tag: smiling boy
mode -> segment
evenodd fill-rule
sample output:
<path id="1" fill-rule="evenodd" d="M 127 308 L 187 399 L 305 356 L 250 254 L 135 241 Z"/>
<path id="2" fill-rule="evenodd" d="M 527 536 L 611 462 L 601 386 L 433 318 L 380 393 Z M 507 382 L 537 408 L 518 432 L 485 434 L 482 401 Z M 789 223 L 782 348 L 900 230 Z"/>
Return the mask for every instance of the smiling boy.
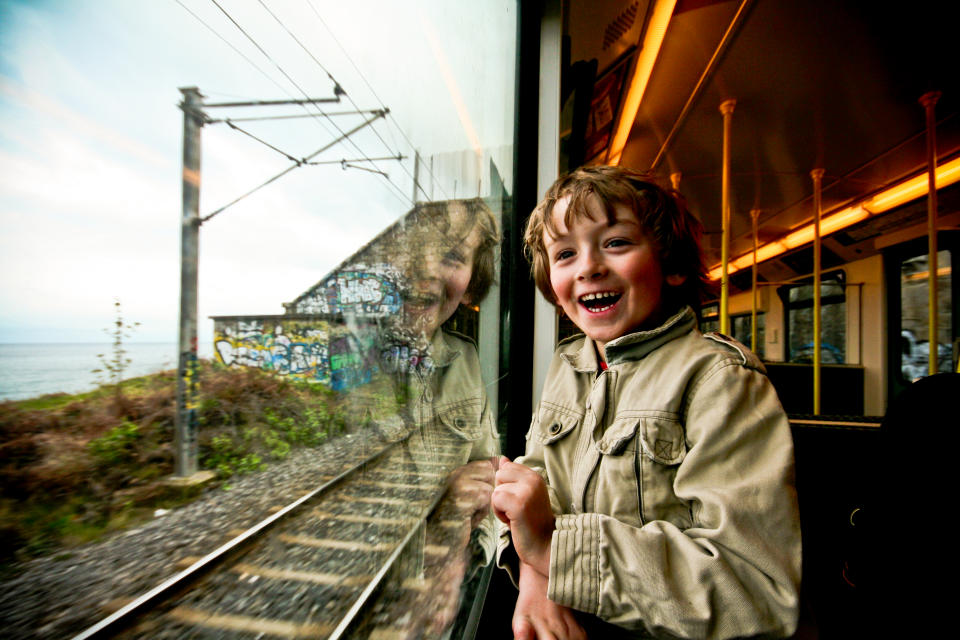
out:
<path id="1" fill-rule="evenodd" d="M 556 181 L 529 220 L 524 238 L 538 288 L 585 333 L 559 345 L 528 434 L 526 455 L 514 463 L 502 458 L 491 505 L 503 524 L 498 560 L 517 580 L 520 590 L 512 626 L 516 638 L 647 637 L 722 638 L 755 635 L 789 636 L 796 627 L 800 570 L 799 520 L 793 481 L 792 443 L 787 419 L 758 359 L 739 343 L 717 334 L 700 335 L 693 308 L 709 288 L 699 242 L 700 226 L 674 195 L 623 169 L 597 167 L 581 169 Z"/>

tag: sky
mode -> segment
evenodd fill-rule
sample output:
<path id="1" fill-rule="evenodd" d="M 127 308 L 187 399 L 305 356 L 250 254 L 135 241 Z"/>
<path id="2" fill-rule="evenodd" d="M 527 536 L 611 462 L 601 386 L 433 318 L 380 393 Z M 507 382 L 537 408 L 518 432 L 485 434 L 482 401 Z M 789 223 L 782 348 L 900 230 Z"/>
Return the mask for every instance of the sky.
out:
<path id="1" fill-rule="evenodd" d="M 327 112 L 390 108 L 390 115 L 313 159 L 336 163 L 298 168 L 200 226 L 199 341 L 212 341 L 211 315 L 275 314 L 411 207 L 413 188 L 413 150 L 437 159 L 432 197 L 464 195 L 465 181 L 441 170 L 443 159 L 507 148 L 512 140 L 514 2 L 329 2 L 325 0 L 0 0 L 0 342 L 103 342 L 118 299 L 127 322 L 139 322 L 134 341 L 176 342 L 178 325 L 183 114 L 179 87 L 198 86 L 206 103 L 332 97 L 335 80 L 348 94 L 339 104 L 322 105 Z M 200 213 L 203 217 L 291 166 L 289 158 L 220 122 L 203 126 Z M 296 159 L 308 156 L 362 121 L 359 114 L 312 118 L 234 123 Z M 303 107 L 206 108 L 211 119 L 306 114 Z M 375 170 L 342 168 L 338 161 L 399 155 L 408 159 L 349 163 Z"/>

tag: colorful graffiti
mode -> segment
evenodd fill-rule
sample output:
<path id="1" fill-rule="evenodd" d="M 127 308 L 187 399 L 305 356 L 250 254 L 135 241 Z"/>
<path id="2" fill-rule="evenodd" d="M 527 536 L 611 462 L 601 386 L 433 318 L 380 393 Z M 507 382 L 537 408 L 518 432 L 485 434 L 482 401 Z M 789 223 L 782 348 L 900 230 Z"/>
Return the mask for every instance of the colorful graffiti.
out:
<path id="1" fill-rule="evenodd" d="M 402 305 L 398 284 L 400 280 L 393 267 L 384 264 L 372 267 L 363 267 L 341 270 L 310 289 L 289 306 L 288 312 L 299 314 L 341 314 L 357 318 L 380 318 L 398 313 Z"/>
<path id="2" fill-rule="evenodd" d="M 240 366 L 256 368 L 283 376 L 293 377 L 327 385 L 335 390 L 346 390 L 369 382 L 378 367 L 372 335 L 364 335 L 341 326 L 335 326 L 323 320 L 312 321 L 292 320 L 276 317 L 236 319 L 215 319 L 214 338 L 215 358 L 225 366 Z"/>
<path id="3" fill-rule="evenodd" d="M 393 345 L 383 348 L 380 353 L 380 362 L 385 372 L 394 373 L 410 374 L 418 369 L 422 372 L 432 370 L 434 362 L 427 352 L 408 345 L 402 345 Z"/>

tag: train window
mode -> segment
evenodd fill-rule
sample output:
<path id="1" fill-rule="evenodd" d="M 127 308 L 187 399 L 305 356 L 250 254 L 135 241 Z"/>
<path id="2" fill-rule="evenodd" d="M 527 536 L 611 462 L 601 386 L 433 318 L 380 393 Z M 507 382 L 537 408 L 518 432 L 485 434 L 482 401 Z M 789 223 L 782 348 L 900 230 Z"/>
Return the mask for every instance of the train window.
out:
<path id="1" fill-rule="evenodd" d="M 777 289 L 784 306 L 785 335 L 788 336 L 786 362 L 809 363 L 813 362 L 813 303 L 814 289 L 811 278 L 798 283 L 783 286 Z M 845 275 L 843 271 L 836 271 L 823 275 L 821 281 L 821 364 L 841 364 L 846 362 L 846 310 Z"/>
<path id="2" fill-rule="evenodd" d="M 901 325 L 900 330 L 900 371 L 904 381 L 912 381 L 929 374 L 929 308 L 928 297 L 930 273 L 927 254 L 906 258 L 900 262 Z M 938 295 L 937 312 L 938 318 L 936 355 L 938 372 L 950 372 L 952 367 L 952 251 L 942 250 L 937 253 L 937 271 Z"/>
<path id="3" fill-rule="evenodd" d="M 730 328 L 731 336 L 749 348 L 752 341 L 752 313 L 730 315 Z M 704 306 L 701 310 L 700 330 L 705 333 L 712 331 L 719 331 L 719 305 L 715 303 Z M 757 344 L 756 355 L 763 359 L 765 355 L 765 314 L 761 312 L 757 314 Z"/>

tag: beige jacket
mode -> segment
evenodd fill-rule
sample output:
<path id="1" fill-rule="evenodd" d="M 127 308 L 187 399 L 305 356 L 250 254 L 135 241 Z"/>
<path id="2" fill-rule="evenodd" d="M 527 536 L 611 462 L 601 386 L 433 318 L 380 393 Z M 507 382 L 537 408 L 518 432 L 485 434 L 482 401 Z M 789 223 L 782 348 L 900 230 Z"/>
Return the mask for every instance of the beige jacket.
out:
<path id="1" fill-rule="evenodd" d="M 556 602 L 642 634 L 718 639 L 759 634 L 788 636 L 796 629 L 801 561 L 800 526 L 793 476 L 792 438 L 786 416 L 759 360 L 741 344 L 717 334 L 700 335 L 693 310 L 686 308 L 655 330 L 626 335 L 605 345 L 609 369 L 599 373 L 594 342 L 582 336 L 561 343 L 556 352 L 527 439 L 526 456 L 517 460 L 539 471 L 548 483 L 557 526 L 552 539 L 548 597 Z M 505 567 L 517 558 L 509 543 L 509 530 L 501 530 L 498 562 Z"/>
<path id="2" fill-rule="evenodd" d="M 499 439 L 482 378 L 477 348 L 471 339 L 459 334 L 442 330 L 435 335 L 428 352 L 419 358 L 407 357 L 406 366 L 399 366 L 394 362 L 391 373 L 404 388 L 403 393 L 407 400 L 406 405 L 394 413 L 398 418 L 392 432 L 383 431 L 387 440 L 398 440 L 408 436 L 404 448 L 421 472 L 437 472 L 439 463 L 448 471 L 474 460 L 490 460 L 499 457 Z M 496 548 L 496 519 L 491 512 L 473 533 L 477 559 L 484 564 L 490 563 Z M 459 444 L 451 447 L 451 441 Z"/>

